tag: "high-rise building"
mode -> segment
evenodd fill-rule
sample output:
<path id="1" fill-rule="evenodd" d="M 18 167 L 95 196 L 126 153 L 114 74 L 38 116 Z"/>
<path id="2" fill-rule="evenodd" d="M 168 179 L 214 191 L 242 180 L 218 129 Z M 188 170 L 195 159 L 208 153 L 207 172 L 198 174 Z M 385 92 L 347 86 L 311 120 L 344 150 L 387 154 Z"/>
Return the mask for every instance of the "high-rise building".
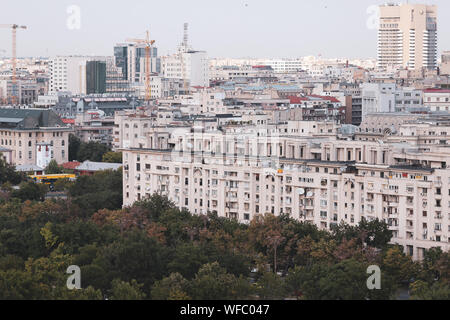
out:
<path id="1" fill-rule="evenodd" d="M 60 91 L 65 92 L 70 92 L 73 94 L 81 94 L 86 92 L 86 62 L 90 59 L 89 57 L 75 56 L 59 56 L 51 59 L 49 62 L 50 79 L 49 90 L 49 94 L 55 94 Z"/>
<path id="2" fill-rule="evenodd" d="M 130 44 L 119 44 L 114 47 L 115 65 L 120 68 L 123 79 L 127 79 L 130 83 L 143 83 L 145 80 L 145 64 L 146 52 L 145 45 Z M 158 51 L 156 47 L 152 47 L 150 53 L 150 73 L 160 73 L 160 58 L 158 58 Z"/>
<path id="3" fill-rule="evenodd" d="M 377 55 L 378 59 L 377 64 L 379 68 L 384 69 L 391 67 L 399 67 L 414 70 L 419 70 L 423 68 L 430 69 L 437 69 L 437 7 L 433 5 L 415 4 L 387 4 L 380 6 L 380 16 L 378 36 L 378 51 Z"/>
<path id="4" fill-rule="evenodd" d="M 102 76 L 99 68 L 99 64 L 102 64 L 106 70 L 107 57 L 82 56 L 60 56 L 50 59 L 49 64 L 50 76 L 49 93 L 53 95 L 59 92 L 70 92 L 75 95 L 79 94 L 96 93 L 91 90 L 98 90 L 97 94 L 106 92 L 104 88 L 102 87 L 93 88 L 93 81 L 103 81 L 101 78 L 106 77 L 106 75 Z M 88 64 L 90 66 L 88 72 Z M 96 83 L 100 86 L 100 82 Z M 89 85 L 91 89 L 87 89 Z M 104 74 L 107 71 L 103 71 Z"/>
<path id="5" fill-rule="evenodd" d="M 450 51 L 444 51 L 442 54 L 441 59 L 440 74 L 443 75 L 450 75 Z"/>
<path id="6" fill-rule="evenodd" d="M 192 87 L 196 86 L 207 87 L 209 86 L 209 60 L 207 54 L 207 52 L 194 50 L 188 45 L 187 24 L 185 24 L 185 32 L 183 41 L 178 48 L 178 53 L 162 57 L 161 72 L 164 77 L 174 79 L 183 79 L 186 85 Z"/>
<path id="7" fill-rule="evenodd" d="M 88 61 L 86 64 L 86 94 L 99 94 L 106 93 L 106 62 L 102 61 Z"/>

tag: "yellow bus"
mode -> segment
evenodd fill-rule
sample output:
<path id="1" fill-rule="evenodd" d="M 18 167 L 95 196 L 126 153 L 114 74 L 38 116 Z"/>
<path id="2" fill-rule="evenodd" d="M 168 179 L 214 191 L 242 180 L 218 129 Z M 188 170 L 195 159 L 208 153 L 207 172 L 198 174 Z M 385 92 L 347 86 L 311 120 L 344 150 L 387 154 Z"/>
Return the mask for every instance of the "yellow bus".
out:
<path id="1" fill-rule="evenodd" d="M 76 175 L 74 174 L 50 174 L 46 175 L 33 175 L 29 176 L 32 180 L 38 183 L 41 183 L 51 185 L 58 180 L 64 179 L 68 179 L 72 181 L 76 180 Z"/>

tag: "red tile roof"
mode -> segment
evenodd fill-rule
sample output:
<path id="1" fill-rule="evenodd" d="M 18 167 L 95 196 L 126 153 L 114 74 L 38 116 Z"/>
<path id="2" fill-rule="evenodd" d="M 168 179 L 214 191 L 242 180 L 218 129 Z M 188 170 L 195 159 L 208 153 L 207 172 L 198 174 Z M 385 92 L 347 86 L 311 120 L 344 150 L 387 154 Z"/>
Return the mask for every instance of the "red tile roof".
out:
<path id="1" fill-rule="evenodd" d="M 290 99 L 290 103 L 293 104 L 299 104 L 303 102 L 301 101 L 306 101 L 309 99 L 306 97 L 302 97 L 292 96 L 287 97 Z"/>
<path id="2" fill-rule="evenodd" d="M 81 163 L 76 161 L 71 161 L 73 162 L 67 162 L 63 164 L 62 163 L 62 167 L 65 169 L 68 169 L 73 170 L 77 168 Z"/>
<path id="3" fill-rule="evenodd" d="M 337 98 L 330 96 L 313 95 L 312 95 L 309 96 L 313 97 L 318 98 L 325 100 L 329 100 L 327 101 L 338 103 L 340 102 Z"/>
<path id="4" fill-rule="evenodd" d="M 62 118 L 61 121 L 62 119 L 63 123 L 68 124 L 73 124 L 75 123 L 75 119 L 70 119 Z"/>
<path id="5" fill-rule="evenodd" d="M 448 89 L 424 89 L 423 92 L 426 93 L 450 93 L 450 90 Z"/>

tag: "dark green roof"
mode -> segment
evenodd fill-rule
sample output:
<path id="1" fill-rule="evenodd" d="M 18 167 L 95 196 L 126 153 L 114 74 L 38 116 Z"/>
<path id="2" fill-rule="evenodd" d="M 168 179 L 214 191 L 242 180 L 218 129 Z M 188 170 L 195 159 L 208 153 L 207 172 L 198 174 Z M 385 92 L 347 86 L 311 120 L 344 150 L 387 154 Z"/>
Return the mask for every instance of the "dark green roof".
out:
<path id="1" fill-rule="evenodd" d="M 0 108 L 0 128 L 19 129 L 33 129 L 45 127 L 62 127 L 66 126 L 58 115 L 54 111 L 46 109 L 22 109 L 4 108 Z"/>

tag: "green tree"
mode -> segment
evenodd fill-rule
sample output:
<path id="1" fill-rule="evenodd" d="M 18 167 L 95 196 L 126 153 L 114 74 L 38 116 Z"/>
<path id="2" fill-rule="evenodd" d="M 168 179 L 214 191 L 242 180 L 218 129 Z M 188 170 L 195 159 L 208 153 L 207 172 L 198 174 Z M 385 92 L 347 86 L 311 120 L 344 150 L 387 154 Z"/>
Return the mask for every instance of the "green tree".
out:
<path id="1" fill-rule="evenodd" d="M 104 171 L 97 172 L 92 176 L 80 176 L 69 188 L 69 194 L 72 199 L 73 203 L 79 206 L 87 216 L 88 216 L 101 209 L 107 209 L 111 210 L 120 209 L 122 206 L 123 197 L 122 180 L 122 170 L 106 170 Z"/>
<path id="2" fill-rule="evenodd" d="M 358 225 L 358 229 L 365 243 L 369 246 L 382 249 L 387 247 L 388 243 L 392 240 L 392 232 L 389 228 L 386 222 L 378 219 L 373 220 L 369 221 L 362 217 Z"/>
<path id="3" fill-rule="evenodd" d="M 69 161 L 72 161 L 77 160 L 78 156 L 78 152 L 80 148 L 81 144 L 81 140 L 75 135 L 73 134 L 69 134 L 69 142 L 68 149 L 69 153 L 68 155 L 69 157 Z"/>
<path id="4" fill-rule="evenodd" d="M 421 280 L 417 280 L 411 284 L 410 289 L 411 300 L 450 300 L 450 286 L 444 283 L 436 282 L 432 283 L 431 285 Z"/>
<path id="5" fill-rule="evenodd" d="M 45 195 L 46 194 L 48 190 L 47 186 L 30 181 L 28 182 L 24 182 L 20 185 L 20 189 L 12 191 L 12 197 L 17 198 L 24 202 L 24 201 L 28 200 L 37 201 L 44 201 Z"/>
<path id="6" fill-rule="evenodd" d="M 88 160 L 91 161 L 96 162 L 100 162 L 102 161 L 103 155 L 110 151 L 110 148 L 104 144 L 97 142 L 91 142 L 93 141 L 86 143 L 82 142 L 79 148 L 77 155 L 77 160 L 81 162 Z"/>
<path id="7" fill-rule="evenodd" d="M 168 254 L 167 249 L 153 239 L 147 237 L 144 231 L 135 230 L 127 233 L 125 237 L 118 239 L 103 249 L 102 255 L 93 262 L 99 266 L 106 271 L 108 279 L 112 280 L 117 278 L 128 282 L 134 279 L 139 283 L 144 285 L 145 290 L 149 290 L 154 282 L 166 275 L 166 270 Z"/>
<path id="8" fill-rule="evenodd" d="M 189 282 L 179 273 L 172 273 L 168 276 L 159 281 L 155 282 L 151 290 L 151 298 L 154 300 L 191 300 L 187 293 L 189 286 Z"/>
<path id="9" fill-rule="evenodd" d="M 78 156 L 78 153 L 81 145 L 81 141 L 77 136 L 73 134 L 69 134 L 69 144 L 68 148 L 69 154 L 68 153 L 69 161 L 72 161 L 77 160 Z"/>
<path id="10" fill-rule="evenodd" d="M 15 170 L 14 166 L 13 166 L 9 164 L 0 156 L 0 184 L 4 184 L 4 183 L 8 182 L 14 185 L 17 185 L 23 181 L 25 177 L 23 173 L 20 173 L 16 171 Z"/>
<path id="11" fill-rule="evenodd" d="M 257 293 L 260 299 L 267 300 L 274 300 L 281 299 L 285 298 L 286 293 L 286 289 L 283 280 L 280 276 L 275 273 L 271 272 L 265 272 L 256 284 L 257 289 Z"/>
<path id="12" fill-rule="evenodd" d="M 383 257 L 381 268 L 384 276 L 391 278 L 394 283 L 398 285 L 408 282 L 413 278 L 417 276 L 419 272 L 419 265 L 413 262 L 411 257 L 404 254 L 401 246 L 395 246 L 387 249 Z"/>
<path id="13" fill-rule="evenodd" d="M 301 296 L 306 299 L 317 300 L 330 300 L 353 299 L 365 299 L 368 294 L 366 284 L 367 273 L 363 265 L 353 260 L 347 260 L 333 265 L 322 263 L 317 263 L 310 266 L 300 267 L 291 270 L 286 280 L 290 294 Z"/>
<path id="14" fill-rule="evenodd" d="M 110 151 L 110 152 L 105 153 L 102 158 L 103 163 L 104 162 L 111 163 L 122 163 L 122 152 L 114 152 Z"/>
<path id="15" fill-rule="evenodd" d="M 143 284 L 138 284 L 136 280 L 132 279 L 130 282 L 126 282 L 119 279 L 114 279 L 112 282 L 112 286 L 109 299 L 112 300 L 141 300 L 145 299 L 146 295 L 142 290 Z"/>
<path id="16" fill-rule="evenodd" d="M 215 262 L 213 263 L 206 264 L 200 268 L 194 279 L 190 282 L 190 289 L 188 293 L 194 300 L 217 300 L 222 299 L 229 300 L 244 299 L 248 298 L 251 292 L 251 288 L 250 283 L 242 278 L 238 278 L 231 274 L 227 273 L 224 268 L 220 267 L 219 263 Z"/>
<path id="17" fill-rule="evenodd" d="M 57 191 L 68 191 L 70 187 L 74 182 L 70 181 L 70 179 L 65 178 L 63 179 L 58 179 L 58 180 L 54 182 L 54 190 Z"/>
<path id="18" fill-rule="evenodd" d="M 45 173 L 48 174 L 59 174 L 63 172 L 63 168 L 59 166 L 55 159 L 51 160 L 45 169 Z"/>

